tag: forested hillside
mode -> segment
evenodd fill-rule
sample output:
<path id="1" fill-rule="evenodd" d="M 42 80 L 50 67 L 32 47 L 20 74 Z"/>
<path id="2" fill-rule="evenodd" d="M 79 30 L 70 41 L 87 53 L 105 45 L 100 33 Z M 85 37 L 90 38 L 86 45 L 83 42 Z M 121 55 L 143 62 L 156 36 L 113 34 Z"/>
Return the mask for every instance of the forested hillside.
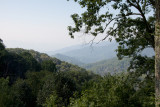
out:
<path id="1" fill-rule="evenodd" d="M 14 49 L 8 49 L 6 50 L 2 42 L 0 44 L 0 100 L 0 106 L 2 107 L 6 107 L 10 106 L 15 107 L 28 107 L 45 106 L 48 102 L 50 99 L 50 97 L 54 96 L 54 104 L 61 107 L 61 106 L 65 106 L 69 105 L 70 101 L 70 98 L 73 97 L 74 93 L 79 93 L 82 89 L 82 85 L 86 82 L 91 80 L 94 81 L 101 78 L 101 77 L 85 70 L 85 69 L 79 67 L 59 60 L 58 59 L 49 57 L 47 54 L 40 53 L 33 50 L 27 50 L 18 48 Z"/>
<path id="2" fill-rule="evenodd" d="M 40 53 L 33 50 L 27 50 L 18 48 L 14 49 L 8 49 L 6 50 L 2 42 L 0 44 L 0 107 L 10 107 L 8 106 L 16 107 L 49 107 L 62 107 L 62 106 L 66 107 L 97 106 L 103 107 L 110 106 L 110 107 L 117 106 L 131 106 L 135 107 L 140 106 L 154 106 L 154 89 L 153 78 L 144 73 L 142 80 L 142 77 L 136 73 L 132 72 L 118 73 L 117 74 L 111 73 L 113 75 L 107 74 L 103 77 L 97 75 L 87 71 L 84 69 L 74 65 L 61 61 L 58 59 L 49 57 L 47 54 Z M 112 59 L 110 63 L 116 63 L 116 59 Z M 125 65 L 125 59 L 124 61 L 124 67 Z"/>
<path id="3" fill-rule="evenodd" d="M 8 49 L 6 50 L 2 42 L 0 44 L 0 106 L 3 107 L 37 107 L 79 107 L 86 106 L 84 107 L 91 106 L 91 107 L 98 106 L 103 107 L 110 106 L 108 107 L 118 106 L 125 107 L 131 106 L 135 107 L 140 106 L 154 106 L 154 85 L 153 83 L 154 79 L 150 76 L 146 74 L 143 74 L 143 80 L 140 74 L 132 72 L 119 73 L 110 75 L 109 73 L 102 77 L 95 74 L 77 66 L 67 63 L 58 59 L 49 57 L 47 54 L 37 52 L 33 50 L 27 50 L 18 48 L 14 49 Z M 112 62 L 114 63 L 115 58 Z"/>
<path id="4" fill-rule="evenodd" d="M 31 54 L 33 57 L 34 58 L 40 63 L 44 61 L 46 61 L 50 60 L 54 62 L 56 66 L 56 69 L 59 71 L 76 71 L 81 72 L 82 71 L 86 71 L 86 70 L 75 65 L 62 61 L 56 58 L 51 57 L 44 53 L 40 53 L 36 51 L 32 50 L 28 50 L 17 48 L 13 49 L 8 49 L 7 48 L 8 52 L 13 53 L 15 53 L 19 55 L 25 52 Z"/>
<path id="5" fill-rule="evenodd" d="M 130 64 L 130 60 L 129 58 L 125 58 L 121 60 L 118 60 L 118 58 L 114 58 L 106 60 L 105 60 L 98 62 L 85 65 L 83 67 L 87 69 L 88 70 L 90 70 L 97 74 L 104 76 L 105 74 L 109 73 L 113 74 L 115 73 L 126 72 Z"/>

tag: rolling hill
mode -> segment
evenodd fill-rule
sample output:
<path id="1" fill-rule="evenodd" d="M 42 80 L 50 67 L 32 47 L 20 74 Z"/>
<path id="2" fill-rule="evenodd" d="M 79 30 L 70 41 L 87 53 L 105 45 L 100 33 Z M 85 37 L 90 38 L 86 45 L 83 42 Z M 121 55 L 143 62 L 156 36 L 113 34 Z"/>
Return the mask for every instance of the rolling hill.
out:
<path id="1" fill-rule="evenodd" d="M 114 58 L 106 60 L 105 60 L 94 63 L 88 64 L 84 66 L 82 66 L 88 70 L 90 70 L 97 74 L 104 76 L 105 74 L 110 73 L 124 72 L 127 71 L 127 67 L 128 68 L 130 63 L 130 59 L 129 58 L 125 58 L 121 60 L 118 60 L 118 58 Z"/>
<path id="2" fill-rule="evenodd" d="M 75 71 L 82 72 L 87 71 L 85 69 L 80 67 L 76 65 L 74 65 L 64 61 L 62 61 L 56 58 L 53 58 L 44 53 L 42 53 L 32 50 L 27 50 L 19 48 L 8 48 L 7 51 L 13 53 L 19 54 L 24 52 L 28 52 L 39 62 L 41 62 L 45 60 L 52 60 L 56 65 L 56 67 L 58 71 L 63 71 L 61 72 L 66 71 Z"/>

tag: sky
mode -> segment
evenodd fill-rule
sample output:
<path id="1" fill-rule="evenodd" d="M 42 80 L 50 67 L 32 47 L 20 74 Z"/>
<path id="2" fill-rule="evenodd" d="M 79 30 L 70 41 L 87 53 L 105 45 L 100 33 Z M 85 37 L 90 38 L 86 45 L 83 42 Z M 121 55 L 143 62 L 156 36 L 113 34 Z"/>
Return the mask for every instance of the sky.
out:
<path id="1" fill-rule="evenodd" d="M 7 49 L 8 48 L 17 48 L 34 49 L 34 50 L 42 52 L 47 51 L 54 51 L 62 48 L 67 47 L 72 45 L 83 44 L 87 43 L 89 39 L 88 39 L 84 36 L 78 36 L 74 39 L 71 39 L 69 35 L 68 34 L 67 26 L 74 25 L 74 24 L 70 16 L 71 14 L 76 13 L 82 13 L 83 11 L 79 5 L 71 0 L 72 1 L 62 0 L 0 0 L 0 37 L 3 41 Z"/>
<path id="2" fill-rule="evenodd" d="M 37 51 L 43 52 L 52 51 L 58 50 L 63 48 L 79 44 L 84 45 L 89 43 L 93 38 L 92 36 L 80 34 L 76 34 L 75 39 L 69 37 L 67 27 L 70 26 L 74 26 L 74 22 L 73 22 L 71 17 L 70 16 L 75 13 L 81 14 L 84 10 L 78 4 L 73 1 L 75 0 L 66 1 L 68 0 L 0 0 L 0 37 L 3 41 L 7 49 L 8 48 L 16 48 L 33 49 Z M 102 40 L 103 37 L 104 39 L 104 35 L 102 35 L 97 37 L 96 38 L 97 41 Z M 116 13 L 116 11 L 114 12 L 111 13 Z"/>

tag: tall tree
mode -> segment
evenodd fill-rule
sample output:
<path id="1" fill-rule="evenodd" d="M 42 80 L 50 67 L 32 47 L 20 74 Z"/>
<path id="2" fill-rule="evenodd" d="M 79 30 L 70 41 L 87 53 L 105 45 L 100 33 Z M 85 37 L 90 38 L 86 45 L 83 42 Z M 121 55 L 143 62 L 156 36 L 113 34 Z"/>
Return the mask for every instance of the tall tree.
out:
<path id="1" fill-rule="evenodd" d="M 73 39 L 76 32 L 83 32 L 83 33 L 92 35 L 95 37 L 99 35 L 104 35 L 103 41 L 104 40 L 108 37 L 111 41 L 114 37 L 119 44 L 117 51 L 118 53 L 117 55 L 120 59 L 127 56 L 132 58 L 131 64 L 130 68 L 136 70 L 134 69 L 138 69 L 134 72 L 137 72 L 142 71 L 137 75 L 141 75 L 143 74 L 147 75 L 146 77 L 150 76 L 153 80 L 154 68 L 153 70 L 154 61 L 154 57 L 150 58 L 144 57 L 140 55 L 140 52 L 144 50 L 146 48 L 152 48 L 157 51 L 156 52 L 156 62 L 155 60 L 156 66 L 156 74 L 158 70 L 160 61 L 158 62 L 160 57 L 159 56 L 160 49 L 159 44 L 160 40 L 158 39 L 159 37 L 159 32 L 158 33 L 160 21 L 157 21 L 156 28 L 156 35 L 158 35 L 158 36 L 155 36 L 155 23 L 156 19 L 155 14 L 156 4 L 159 9 L 159 0 L 155 3 L 157 1 L 153 0 L 73 0 L 76 2 L 83 8 L 86 10 L 85 12 L 80 15 L 78 14 L 74 14 L 71 16 L 74 22 L 75 26 L 68 26 L 69 34 Z M 159 95 L 158 89 L 160 92 L 160 88 L 158 88 L 160 82 L 159 81 L 159 77 L 156 75 L 156 99 Z M 157 20 L 159 19 L 159 14 L 156 15 L 158 16 Z M 148 69 L 144 68 L 146 67 L 151 67 Z M 138 70 L 140 69 L 145 69 L 143 70 Z M 157 12 L 158 14 L 158 10 L 157 8 Z"/>
<path id="2" fill-rule="evenodd" d="M 155 86 L 156 92 L 155 90 L 156 94 L 155 92 L 156 98 L 156 107 L 159 107 L 160 103 L 160 0 L 156 0 L 156 17 L 155 32 L 155 80 L 156 78 L 155 83 L 156 81 Z"/>

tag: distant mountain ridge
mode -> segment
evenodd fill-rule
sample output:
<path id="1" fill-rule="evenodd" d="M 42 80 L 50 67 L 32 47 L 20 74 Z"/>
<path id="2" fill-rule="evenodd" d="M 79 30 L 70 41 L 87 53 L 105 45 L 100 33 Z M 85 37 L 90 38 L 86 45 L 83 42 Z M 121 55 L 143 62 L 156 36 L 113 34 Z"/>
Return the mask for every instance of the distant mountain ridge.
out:
<path id="1" fill-rule="evenodd" d="M 85 45 L 78 45 L 70 47 L 64 48 L 61 50 L 56 51 L 52 53 L 50 53 L 50 56 L 54 56 L 64 61 L 69 62 L 80 66 L 82 65 L 77 62 L 80 62 L 86 64 L 98 62 L 104 60 L 110 59 L 116 57 L 117 51 L 116 53 L 117 46 L 118 48 L 118 43 L 117 43 L 114 41 L 111 42 L 107 41 L 108 42 L 104 41 L 106 42 L 101 42 L 98 44 L 94 44 L 93 46 Z M 148 48 L 146 49 L 139 54 L 150 56 L 148 57 L 150 57 L 154 55 L 154 50 L 150 48 Z M 69 60 L 69 56 L 71 59 L 73 60 Z M 57 56 L 56 54 L 61 54 Z"/>
<path id="2" fill-rule="evenodd" d="M 107 73 L 112 72 L 118 72 L 127 71 L 127 69 L 130 63 L 130 59 L 127 59 L 125 58 L 121 60 L 118 60 L 116 54 L 117 54 L 115 50 L 117 49 L 118 45 L 119 44 L 114 41 L 110 42 L 103 42 L 99 44 L 91 46 L 74 46 L 70 48 L 65 48 L 60 51 L 56 51 L 59 52 L 60 52 L 60 54 L 53 56 L 64 61 L 75 64 L 76 65 L 80 66 L 88 70 L 93 71 L 93 72 L 101 75 L 105 75 Z M 138 53 L 144 56 L 146 56 L 145 55 L 149 57 L 154 56 L 154 50 L 151 48 L 146 48 L 142 52 Z M 82 63 L 84 64 L 81 64 Z"/>
<path id="3" fill-rule="evenodd" d="M 113 43 L 114 42 L 116 41 L 108 42 L 110 41 L 105 42 L 107 41 L 104 42 L 96 43 L 91 44 L 93 45 L 89 44 L 83 44 L 75 45 L 67 47 L 54 51 L 50 51 L 44 52 L 51 56 L 57 54 L 61 54 L 71 51 L 81 49 L 88 47 L 91 49 L 94 47 L 103 46 L 107 46 Z"/>
<path id="4" fill-rule="evenodd" d="M 72 64 L 81 66 L 85 64 L 83 63 L 77 59 L 75 58 L 64 55 L 60 54 L 56 54 L 56 55 L 51 56 L 59 59 L 62 61 L 65 61 Z"/>
<path id="5" fill-rule="evenodd" d="M 114 42 L 105 42 L 91 46 L 88 45 L 84 46 L 81 45 L 69 48 L 62 49 L 61 51 L 57 51 L 57 54 L 65 55 L 65 56 L 73 58 L 77 60 L 82 63 L 89 64 L 87 63 L 92 63 L 103 60 L 108 59 L 115 57 L 116 57 L 116 53 L 115 50 L 117 49 L 118 43 Z M 53 54 L 50 53 L 50 57 L 51 56 L 54 56 L 56 52 L 53 52 Z M 68 60 L 63 60 L 66 61 Z"/>

